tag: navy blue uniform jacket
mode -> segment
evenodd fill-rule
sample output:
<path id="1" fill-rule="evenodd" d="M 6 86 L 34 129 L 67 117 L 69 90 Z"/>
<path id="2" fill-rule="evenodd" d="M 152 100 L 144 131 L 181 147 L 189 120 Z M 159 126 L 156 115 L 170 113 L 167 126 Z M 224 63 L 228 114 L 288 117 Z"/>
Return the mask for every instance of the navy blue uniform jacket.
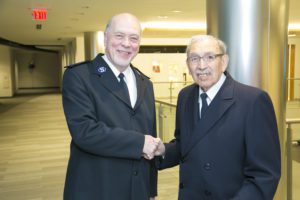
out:
<path id="1" fill-rule="evenodd" d="M 150 196 L 155 196 L 157 192 L 157 173 L 154 163 L 141 157 L 144 143 L 144 134 L 148 134 L 156 137 L 155 105 L 154 100 L 153 86 L 149 79 L 132 66 L 136 78 L 137 90 L 137 101 L 134 109 L 123 97 L 119 87 L 118 80 L 106 63 L 99 54 L 94 60 L 68 67 L 65 72 L 63 78 L 63 106 L 66 119 L 71 136 L 70 157 L 68 165 L 64 193 L 64 200 L 149 200 Z"/>
<path id="2" fill-rule="evenodd" d="M 177 105 L 175 137 L 176 139 L 166 145 L 166 155 L 160 166 L 162 169 L 180 164 L 180 169 L 179 200 L 272 200 L 277 187 L 280 176 L 280 149 L 276 119 L 272 103 L 267 93 L 259 89 L 244 85 L 234 81 L 228 73 L 225 73 L 227 77 L 221 88 L 209 106 L 203 118 L 198 122 L 198 106 L 199 88 L 196 84 L 186 87 L 180 92 Z"/>

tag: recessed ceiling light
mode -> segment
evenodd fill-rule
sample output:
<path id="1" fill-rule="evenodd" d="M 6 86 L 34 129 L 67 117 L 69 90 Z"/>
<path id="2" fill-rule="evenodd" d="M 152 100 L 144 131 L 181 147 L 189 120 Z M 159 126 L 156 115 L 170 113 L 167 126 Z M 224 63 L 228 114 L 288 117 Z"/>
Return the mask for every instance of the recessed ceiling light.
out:
<path id="1" fill-rule="evenodd" d="M 173 13 L 181 13 L 183 11 L 177 10 L 172 10 Z"/>
<path id="2" fill-rule="evenodd" d="M 298 23 L 290 23 L 288 26 L 288 30 L 300 30 L 300 24 Z"/>
<path id="3" fill-rule="evenodd" d="M 194 30 L 198 29 L 199 30 L 205 30 L 206 28 L 206 23 L 204 22 L 175 22 L 157 21 L 154 21 L 150 22 L 142 23 L 142 28 L 145 29 L 149 28 L 152 29 L 181 29 L 188 30 L 186 29 Z"/>
<path id="4" fill-rule="evenodd" d="M 161 15 L 157 17 L 160 19 L 167 19 L 169 17 L 165 15 Z"/>

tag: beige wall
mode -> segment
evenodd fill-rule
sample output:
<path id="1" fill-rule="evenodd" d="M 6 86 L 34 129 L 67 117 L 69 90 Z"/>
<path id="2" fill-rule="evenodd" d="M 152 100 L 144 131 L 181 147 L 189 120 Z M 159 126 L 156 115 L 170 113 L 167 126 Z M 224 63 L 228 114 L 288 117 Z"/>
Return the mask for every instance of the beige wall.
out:
<path id="1" fill-rule="evenodd" d="M 289 37 L 289 44 L 295 44 L 296 48 L 295 53 L 295 78 L 296 78 L 300 79 L 300 37 Z M 294 85 L 294 98 L 299 100 L 300 98 L 300 80 L 295 80 Z"/>
<path id="2" fill-rule="evenodd" d="M 0 45 L 0 97 L 9 97 L 13 96 L 12 79 L 12 64 L 11 53 L 10 48 L 9 48 L 6 46 Z"/>

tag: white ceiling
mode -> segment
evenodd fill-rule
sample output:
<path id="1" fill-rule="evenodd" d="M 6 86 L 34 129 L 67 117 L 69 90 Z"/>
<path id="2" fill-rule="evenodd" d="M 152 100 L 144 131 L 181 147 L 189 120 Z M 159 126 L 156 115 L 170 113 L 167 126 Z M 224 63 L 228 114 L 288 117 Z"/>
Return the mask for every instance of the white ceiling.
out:
<path id="1" fill-rule="evenodd" d="M 29 0 L 0 0 L 0 37 L 18 43 L 29 45 L 60 45 L 65 44 L 73 38 L 85 32 L 103 30 L 107 21 L 112 15 L 122 12 L 129 12 L 134 14 L 139 18 L 142 23 L 152 21 L 203 22 L 204 24 L 206 20 L 205 13 L 205 0 L 188 0 L 184 1 L 172 0 L 125 0 L 123 1 L 117 0 Z M 143 33 L 143 37 L 189 37 L 196 31 L 170 31 L 154 30 Z M 290 0 L 290 4 L 289 23 L 300 23 L 300 0 Z M 34 8 L 46 8 L 48 12 L 46 21 L 34 21 L 30 10 Z M 42 24 L 42 30 L 36 30 L 36 24 Z M 179 9 L 182 12 L 172 12 Z M 169 18 L 162 19 L 163 16 L 167 16 Z"/>

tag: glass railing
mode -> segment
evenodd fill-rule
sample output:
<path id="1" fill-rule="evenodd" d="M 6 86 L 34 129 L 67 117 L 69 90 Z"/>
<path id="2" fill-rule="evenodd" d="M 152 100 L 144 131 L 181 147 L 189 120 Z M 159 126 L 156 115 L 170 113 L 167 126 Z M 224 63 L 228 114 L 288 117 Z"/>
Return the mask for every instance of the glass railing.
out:
<path id="1" fill-rule="evenodd" d="M 290 101 L 299 100 L 300 98 L 300 78 L 287 78 L 287 100 Z"/>
<path id="2" fill-rule="evenodd" d="M 186 86 L 192 84 L 192 82 L 188 81 L 179 82 L 171 81 L 169 82 L 153 82 L 154 89 L 155 93 L 155 98 L 166 102 L 172 103 L 176 103 L 176 101 L 179 91 Z"/>
<path id="3" fill-rule="evenodd" d="M 299 139 L 298 141 L 300 130 L 300 118 L 296 118 L 292 119 L 286 119 L 287 129 L 287 144 L 286 149 L 287 149 L 286 153 L 287 159 L 286 157 L 287 163 L 287 200 L 300 199 L 300 193 L 299 189 L 296 190 L 294 189 L 299 188 L 300 184 L 300 180 L 298 180 L 300 176 L 300 154 Z"/>
<path id="4" fill-rule="evenodd" d="M 155 94 L 156 103 L 157 123 L 157 132 L 159 137 L 165 142 L 167 142 L 174 138 L 175 122 L 176 103 L 178 94 L 181 89 L 193 83 L 191 81 L 187 81 L 179 82 L 171 81 L 169 82 L 153 82 Z"/>
<path id="5" fill-rule="evenodd" d="M 286 158 L 287 166 L 286 164 L 287 174 L 287 200 L 291 200 L 300 199 L 300 178 L 299 180 L 300 174 L 300 111 L 300 78 L 287 78 L 287 88 L 286 119 L 286 130 L 287 135 L 286 150 Z"/>
<path id="6" fill-rule="evenodd" d="M 174 104 L 158 100 L 156 100 L 157 127 L 157 131 L 158 135 L 164 142 L 168 142 L 174 138 L 175 123 L 176 105 Z"/>

